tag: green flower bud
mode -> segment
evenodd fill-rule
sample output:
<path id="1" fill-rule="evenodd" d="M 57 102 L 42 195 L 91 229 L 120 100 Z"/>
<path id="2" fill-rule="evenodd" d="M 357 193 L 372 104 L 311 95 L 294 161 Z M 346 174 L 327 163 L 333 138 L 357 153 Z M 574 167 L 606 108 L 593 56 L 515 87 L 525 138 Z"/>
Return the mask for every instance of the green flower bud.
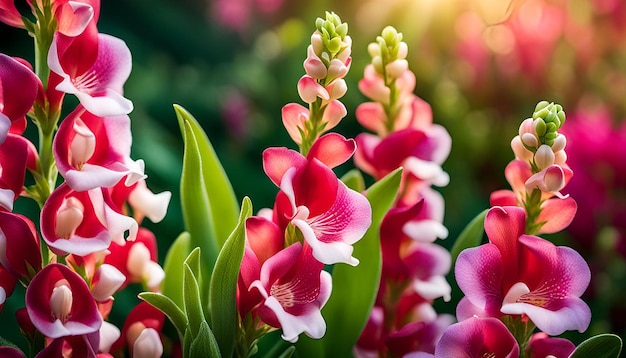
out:
<path id="1" fill-rule="evenodd" d="M 549 102 L 544 100 L 545 101 L 540 101 L 536 106 L 534 112 L 537 112 L 545 108 L 550 104 Z"/>
<path id="2" fill-rule="evenodd" d="M 539 137 L 543 137 L 545 135 L 546 131 L 546 124 L 543 120 L 543 119 L 540 118 L 536 120 L 535 130 L 537 134 Z"/>

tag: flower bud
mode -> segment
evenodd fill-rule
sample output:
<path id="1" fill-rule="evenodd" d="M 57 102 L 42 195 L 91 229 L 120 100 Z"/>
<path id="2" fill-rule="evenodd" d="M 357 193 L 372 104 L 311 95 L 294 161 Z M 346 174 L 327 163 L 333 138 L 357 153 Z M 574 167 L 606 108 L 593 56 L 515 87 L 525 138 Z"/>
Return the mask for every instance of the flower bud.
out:
<path id="1" fill-rule="evenodd" d="M 525 147 L 530 148 L 537 148 L 539 145 L 538 141 L 535 135 L 534 135 L 530 133 L 524 133 L 520 138 Z"/>
<path id="2" fill-rule="evenodd" d="M 557 152 L 565 149 L 566 143 L 566 138 L 564 135 L 560 134 L 558 134 L 554 141 L 552 145 L 552 151 L 556 153 Z"/>
<path id="3" fill-rule="evenodd" d="M 144 328 L 134 342 L 132 351 L 134 358 L 158 358 L 162 356 L 163 352 L 163 345 L 160 338 L 159 333 L 155 330 L 151 328 Z"/>
<path id="4" fill-rule="evenodd" d="M 70 314 L 73 302 L 73 298 L 71 289 L 67 286 L 68 282 L 66 280 L 62 280 L 57 282 L 54 288 L 50 297 L 50 308 L 54 319 L 59 319 L 62 323 L 66 322 Z"/>
<path id="5" fill-rule="evenodd" d="M 70 163 L 76 168 L 81 169 L 84 163 L 85 163 L 91 158 L 95 151 L 96 141 L 94 133 L 90 130 L 80 118 L 77 118 L 73 127 L 75 134 L 70 146 Z"/>
<path id="6" fill-rule="evenodd" d="M 98 269 L 94 277 L 94 281 L 95 283 L 91 289 L 92 294 L 97 302 L 102 302 L 108 300 L 121 286 L 125 282 L 126 278 L 117 268 L 109 264 L 103 264 Z"/>
<path id="7" fill-rule="evenodd" d="M 544 144 L 540 146 L 535 154 L 534 159 L 536 164 L 539 168 L 541 170 L 550 166 L 554 164 L 555 156 L 550 146 Z"/>
<path id="8" fill-rule="evenodd" d="M 404 72 L 408 70 L 408 63 L 406 60 L 402 59 L 398 59 L 391 62 L 386 65 L 386 68 L 387 76 L 394 79 L 400 77 Z"/>

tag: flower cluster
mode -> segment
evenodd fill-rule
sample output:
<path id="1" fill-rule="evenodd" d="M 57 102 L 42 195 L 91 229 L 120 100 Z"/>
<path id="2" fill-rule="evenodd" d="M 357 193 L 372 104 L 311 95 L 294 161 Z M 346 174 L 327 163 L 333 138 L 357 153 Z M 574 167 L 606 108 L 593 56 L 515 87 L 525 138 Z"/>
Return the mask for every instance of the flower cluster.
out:
<path id="1" fill-rule="evenodd" d="M 310 105 L 309 110 L 295 103 L 287 104 L 283 109 L 283 121 L 292 138 L 300 147 L 301 152 L 281 147 L 267 148 L 263 154 L 263 166 L 266 174 L 279 189 L 273 209 L 264 209 L 246 220 L 246 246 L 239 278 L 238 291 L 238 306 L 241 319 L 253 321 L 242 325 L 256 327 L 264 324 L 282 329 L 283 340 L 296 342 L 300 333 L 319 339 L 325 334 L 325 322 L 320 311 L 330 297 L 332 286 L 331 275 L 323 270 L 325 265 L 344 263 L 354 266 L 359 265 L 359 260 L 352 256 L 353 244 L 360 240 L 371 223 L 371 208 L 365 196 L 347 187 L 331 170 L 348 160 L 356 150 L 355 141 L 335 133 L 321 134 L 335 126 L 346 113 L 345 107 L 338 100 L 346 91 L 345 77 L 350 63 L 350 39 L 347 35 L 347 25 L 335 14 L 327 12 L 325 20 L 318 18 L 304 67 L 307 74 L 300 79 L 298 87 L 302 99 Z"/>
<path id="2" fill-rule="evenodd" d="M 565 164 L 565 137 L 557 132 L 566 118 L 561 106 L 543 101 L 538 104 L 532 117 L 522 122 L 519 135 L 511 143 L 517 158 L 506 168 L 507 178 L 514 190 L 492 194 L 492 207 L 486 214 L 484 225 L 489 243 L 461 251 L 455 266 L 456 279 L 465 296 L 458 304 L 456 311 L 459 322 L 446 330 L 435 351 L 435 357 L 446 357 L 466 349 L 484 354 L 516 356 L 524 351 L 532 356 L 567 356 L 576 348 L 570 341 L 552 337 L 569 330 L 585 331 L 590 324 L 591 310 L 580 297 L 587 289 L 591 276 L 587 263 L 574 249 L 554 244 L 536 234 L 559 231 L 567 227 L 576 211 L 576 203 L 570 198 L 559 193 L 573 172 Z M 480 331 L 483 336 L 500 337 L 493 340 L 475 339 L 475 333 Z M 536 327 L 543 332 L 533 334 Z"/>
<path id="3" fill-rule="evenodd" d="M 451 150 L 451 138 L 443 127 L 433 123 L 430 106 L 413 93 L 416 81 L 415 76 L 408 68 L 407 55 L 408 47 L 394 27 L 386 27 L 368 49 L 373 61 L 365 69 L 364 77 L 359 83 L 360 90 L 373 101 L 359 105 L 356 113 L 359 123 L 376 134 L 361 133 L 356 138 L 358 146 L 355 161 L 357 167 L 379 180 L 398 167 L 404 167 L 402 182 L 394 204 L 382 221 L 380 231 L 383 262 L 382 276 L 376 302 L 367 326 L 354 351 L 358 357 L 374 353 L 400 355 L 418 351 L 432 353 L 442 331 L 453 319 L 447 315 L 437 315 L 432 306 L 433 300 L 440 297 L 450 301 L 451 289 L 445 278 L 451 265 L 450 253 L 433 242 L 438 238 L 447 238 L 448 232 L 443 224 L 444 204 L 442 196 L 430 186 L 447 186 L 450 177 L 440 168 Z"/>
<path id="4" fill-rule="evenodd" d="M 165 317 L 159 312 L 135 317 L 131 313 L 127 325 L 154 319 L 161 324 L 142 323 L 128 334 L 126 325 L 122 332 L 107 320 L 113 307 L 113 295 L 131 283 L 140 283 L 148 290 L 158 290 L 164 273 L 157 261 L 156 238 L 148 229 L 139 226 L 145 216 L 157 223 L 165 216 L 171 195 L 168 191 L 155 195 L 146 187 L 143 161 L 130 158 L 132 137 L 129 114 L 133 108 L 132 102 L 122 96 L 122 88 L 131 71 L 131 54 L 123 40 L 98 32 L 99 1 L 45 1 L 29 2 L 33 20 L 19 13 L 13 1 L 1 1 L 0 20 L 9 25 L 26 29 L 36 42 L 35 67 L 22 59 L 0 54 L 0 293 L 1 305 L 10 297 L 18 283 L 26 286 L 25 307 L 16 312 L 21 329 L 29 341 L 32 355 L 53 356 L 72 354 L 83 356 L 105 355 L 127 349 L 137 356 L 160 356 L 158 352 L 146 353 L 162 346 L 159 332 Z M 35 200 L 40 206 L 39 228 L 30 218 L 15 211 L 14 203 L 21 196 Z M 38 148 L 23 136 L 28 121 L 27 116 L 40 132 Z M 65 94 L 74 94 L 81 103 L 61 120 Z"/>

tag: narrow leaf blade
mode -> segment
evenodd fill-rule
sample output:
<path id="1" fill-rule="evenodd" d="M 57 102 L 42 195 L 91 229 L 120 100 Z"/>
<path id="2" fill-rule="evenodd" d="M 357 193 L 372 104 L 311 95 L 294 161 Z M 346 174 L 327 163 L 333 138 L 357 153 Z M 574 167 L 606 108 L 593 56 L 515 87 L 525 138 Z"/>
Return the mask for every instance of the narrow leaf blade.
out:
<path id="1" fill-rule="evenodd" d="M 169 298 L 179 307 L 183 307 L 183 296 L 182 292 L 183 284 L 180 278 L 183 277 L 183 262 L 185 257 L 187 257 L 190 251 L 190 236 L 188 232 L 182 232 L 169 248 L 165 258 L 163 267 L 165 275 L 161 285 L 162 294 Z"/>
<path id="2" fill-rule="evenodd" d="M 169 319 L 177 330 L 180 337 L 184 336 L 186 327 L 188 322 L 182 309 L 170 298 L 162 294 L 150 292 L 143 292 L 139 294 L 139 298 L 145 301 L 165 314 Z"/>
<path id="3" fill-rule="evenodd" d="M 183 286 L 184 306 L 185 314 L 188 319 L 188 326 L 191 331 L 185 334 L 191 334 L 194 338 L 199 332 L 201 323 L 206 321 L 204 317 L 198 283 L 190 267 L 184 263 Z"/>
<path id="4" fill-rule="evenodd" d="M 244 252 L 245 240 L 245 221 L 252 213 L 252 205 L 249 198 L 245 197 L 242 203 L 241 211 L 237 225 L 224 245 L 219 255 L 211 278 L 211 282 L 209 294 L 209 305 L 211 312 L 211 326 L 223 356 L 231 356 L 234 348 L 237 325 L 237 317 L 236 292 L 238 276 Z"/>
<path id="5" fill-rule="evenodd" d="M 222 246 L 235 226 L 237 222 L 239 211 L 239 204 L 231 184 L 226 174 L 208 137 L 196 119 L 182 107 L 174 105 L 178 117 L 183 119 L 189 126 L 194 135 L 199 153 L 201 154 L 202 162 L 201 170 L 204 181 L 205 190 L 208 196 L 210 208 L 213 215 L 211 222 L 214 228 L 215 237 L 218 247 Z"/>
<path id="6" fill-rule="evenodd" d="M 212 331 L 206 321 L 203 321 L 200 326 L 199 333 L 193 340 L 190 345 L 190 357 L 202 357 L 215 358 L 222 357 L 222 354 L 220 354 L 219 348 L 215 337 Z"/>

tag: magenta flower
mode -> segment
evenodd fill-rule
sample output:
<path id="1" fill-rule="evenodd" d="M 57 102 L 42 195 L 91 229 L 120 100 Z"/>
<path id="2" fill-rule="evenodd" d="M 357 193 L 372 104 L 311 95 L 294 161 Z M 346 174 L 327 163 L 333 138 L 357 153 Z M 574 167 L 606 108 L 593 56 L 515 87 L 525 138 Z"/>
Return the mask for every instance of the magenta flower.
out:
<path id="1" fill-rule="evenodd" d="M 326 325 L 321 313 L 321 309 L 325 304 L 330 296 L 332 285 L 330 274 L 323 270 L 324 265 L 314 258 L 309 247 L 300 243 L 295 243 L 279 252 L 267 260 L 261 267 L 260 279 L 255 281 L 250 285 L 250 289 L 256 288 L 263 298 L 262 304 L 258 309 L 259 316 L 268 324 L 282 329 L 282 338 L 291 342 L 296 342 L 300 333 L 304 333 L 311 338 L 320 339 L 325 333 Z"/>
<path id="2" fill-rule="evenodd" d="M 26 291 L 26 306 L 29 317 L 35 327 L 45 336 L 51 338 L 88 334 L 98 331 L 102 323 L 102 319 L 87 285 L 83 279 L 64 265 L 53 263 L 44 267 L 31 281 Z"/>
<path id="3" fill-rule="evenodd" d="M 125 177 L 125 185 L 129 186 L 146 177 L 144 173 L 144 160 L 133 161 L 130 157 L 132 139 L 129 116 L 123 115 L 102 118 L 88 112 L 80 106 L 61 123 L 53 144 L 55 158 L 59 172 L 65 179 L 69 187 L 77 191 L 84 191 L 102 187 L 111 187 L 117 184 L 121 179 Z"/>
<path id="4" fill-rule="evenodd" d="M 10 272 L 0 263 L 0 312 L 1 312 L 7 298 L 11 296 L 14 290 L 18 280 L 18 278 Z"/>
<path id="5" fill-rule="evenodd" d="M 284 148 L 270 148 L 264 151 L 264 168 L 266 173 L 275 184 L 280 186 L 281 190 L 277 196 L 274 211 L 275 220 L 281 229 L 285 230 L 289 224 L 299 229 L 308 245 L 312 247 L 314 257 L 325 264 L 344 262 L 353 265 L 358 265 L 358 260 L 352 256 L 353 244 L 361 239 L 371 222 L 371 208 L 366 198 L 360 194 L 346 187 L 335 175 L 331 169 L 347 160 L 354 151 L 354 141 L 348 140 L 337 134 L 327 134 L 315 142 L 306 158 L 297 152 Z"/>
<path id="6" fill-rule="evenodd" d="M 502 322 L 494 318 L 483 318 L 473 317 L 450 326 L 445 330 L 435 349 L 434 356 L 443 358 L 456 357 L 454 358 L 489 357 L 517 358 L 519 355 L 519 348 L 518 344 L 513 336 Z"/>
<path id="7" fill-rule="evenodd" d="M 39 79 L 30 68 L 19 61 L 9 56 L 0 53 L 0 145 L 4 142 L 12 126 L 18 125 L 21 127 L 25 127 L 25 116 L 32 106 L 37 96 L 41 83 Z M 0 4 L 0 20 L 2 20 L 2 4 Z"/>
<path id="8" fill-rule="evenodd" d="M 8 134 L 4 142 L 0 144 L 0 207 L 11 212 L 13 209 L 13 205 L 21 193 L 24 185 L 25 176 L 27 168 L 35 169 L 37 152 L 32 143 L 23 137 L 18 135 Z"/>
<path id="9" fill-rule="evenodd" d="M 101 189 L 94 189 L 82 192 L 73 191 L 65 182 L 53 192 L 42 208 L 41 217 L 41 229 L 42 235 L 47 244 L 55 253 L 62 254 L 69 253 L 82 256 L 99 251 L 107 249 L 112 241 L 121 245 L 125 244 L 124 233 L 129 230 L 128 240 L 134 240 L 137 234 L 138 225 L 135 220 L 114 210 L 109 195 Z"/>
<path id="10" fill-rule="evenodd" d="M 16 214 L 0 211 L 0 264 L 18 278 L 29 280 L 35 273 L 41 269 L 42 263 L 39 240 L 34 224 L 31 220 L 24 216 Z"/>
<path id="11" fill-rule="evenodd" d="M 525 220 L 525 211 L 518 207 L 494 207 L 489 211 L 485 220 L 485 229 L 490 243 L 465 250 L 459 255 L 455 269 L 455 275 L 461 289 L 466 294 L 457 307 L 457 315 L 460 320 L 476 315 L 483 316 L 499 317 L 503 314 L 514 315 L 525 315 L 540 329 L 550 335 L 558 335 L 567 330 L 578 329 L 581 333 L 588 327 L 591 317 L 590 309 L 580 298 L 590 283 L 590 270 L 583 258 L 574 250 L 568 247 L 558 247 L 541 238 L 524 234 Z"/>
<path id="12" fill-rule="evenodd" d="M 101 117 L 122 115 L 130 113 L 133 108 L 132 102 L 122 96 L 124 83 L 130 74 L 132 63 L 130 52 L 124 41 L 109 35 L 98 34 L 95 25 L 89 27 L 78 37 L 69 37 L 57 32 L 48 53 L 48 64 L 51 70 L 50 86 L 57 91 L 76 95 L 80 102 L 89 112 Z"/>

